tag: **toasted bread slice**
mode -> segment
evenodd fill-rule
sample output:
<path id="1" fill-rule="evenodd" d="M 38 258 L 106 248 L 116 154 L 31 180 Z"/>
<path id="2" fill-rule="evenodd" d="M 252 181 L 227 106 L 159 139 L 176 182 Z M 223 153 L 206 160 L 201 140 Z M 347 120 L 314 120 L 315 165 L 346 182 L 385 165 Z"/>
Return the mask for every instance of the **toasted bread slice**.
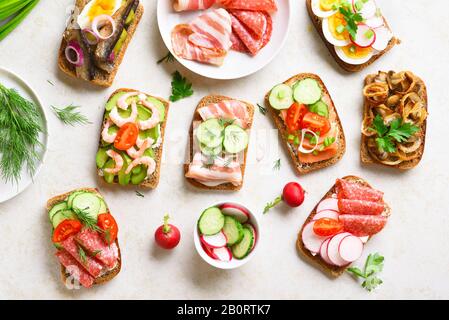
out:
<path id="1" fill-rule="evenodd" d="M 426 138 L 427 118 L 423 124 L 421 128 L 420 137 L 422 139 L 422 143 L 418 150 L 418 157 L 408 161 L 405 161 L 399 164 L 393 166 L 382 163 L 373 158 L 369 152 L 367 145 L 368 138 L 362 133 L 361 144 L 360 156 L 362 164 L 379 164 L 388 167 L 396 168 L 402 170 L 407 170 L 412 169 L 417 166 L 420 162 L 423 156 L 425 147 Z M 421 78 L 417 77 L 419 82 L 423 89 L 421 96 L 422 99 L 425 103 L 425 107 L 428 111 L 428 102 L 427 89 L 424 82 Z M 365 118 L 369 111 L 370 106 L 368 101 L 365 98 L 364 105 L 363 118 Z M 368 75 L 365 79 L 364 84 L 367 85 L 372 77 L 374 77 L 377 75 Z"/>
<path id="2" fill-rule="evenodd" d="M 327 264 L 321 257 L 318 253 L 315 257 L 305 246 L 302 240 L 302 233 L 304 228 L 308 223 L 312 221 L 317 212 L 316 211 L 319 203 L 325 199 L 330 197 L 337 192 L 335 183 L 332 187 L 317 204 L 305 221 L 298 234 L 296 245 L 299 252 L 309 261 L 318 266 L 323 272 L 332 277 L 336 278 L 343 274 L 348 266 L 340 267 Z M 355 182 L 363 186 L 372 187 L 365 180 L 356 176 L 348 176 L 341 178 L 348 181 Z M 390 208 L 385 202 L 385 209 L 382 215 L 386 216 L 390 216 Z"/>
<path id="3" fill-rule="evenodd" d="M 315 74 L 309 73 L 301 73 L 285 81 L 284 84 L 291 85 L 300 80 L 307 78 L 315 79 L 319 84 L 324 94 L 328 96 L 331 103 L 330 107 L 335 111 L 337 124 L 339 129 L 339 134 L 337 142 L 339 146 L 337 154 L 333 158 L 315 163 L 301 163 L 298 158 L 296 151 L 293 145 L 286 140 L 288 134 L 288 130 L 285 124 L 279 116 L 276 109 L 272 108 L 269 102 L 269 96 L 271 91 L 268 92 L 265 97 L 265 102 L 268 111 L 278 130 L 280 138 L 284 141 L 287 149 L 291 157 L 293 165 L 299 174 L 306 174 L 316 170 L 330 166 L 338 162 L 343 156 L 346 150 L 346 144 L 344 132 L 338 113 L 331 96 L 321 78 Z"/>
<path id="4" fill-rule="evenodd" d="M 96 77 L 88 82 L 90 82 L 96 85 L 104 87 L 110 87 L 114 80 L 119 67 L 122 61 L 127 50 L 127 48 L 132 39 L 136 29 L 139 23 L 144 12 L 143 4 L 139 3 L 135 12 L 134 20 L 132 22 L 126 30 L 128 34 L 117 57 L 115 57 L 114 66 L 112 72 L 108 73 L 96 67 Z M 61 71 L 68 75 L 73 77 L 78 78 L 76 74 L 75 68 L 69 63 L 65 57 L 65 49 L 67 44 L 63 36 L 59 50 L 58 59 L 58 65 Z M 75 5 L 79 5 L 78 0 L 77 0 Z M 83 8 L 79 8 L 80 12 Z"/>
<path id="5" fill-rule="evenodd" d="M 391 50 L 394 46 L 401 43 L 399 39 L 395 37 L 392 38 L 384 50 L 374 55 L 370 60 L 363 64 L 359 65 L 355 65 L 349 64 L 345 62 L 340 59 L 335 51 L 334 45 L 328 42 L 325 37 L 322 30 L 322 18 L 318 17 L 313 13 L 311 4 L 312 0 L 306 0 L 306 4 L 308 12 L 313 24 L 329 51 L 336 61 L 340 67 L 349 72 L 357 72 L 362 70 L 367 67 L 373 63 L 386 53 Z M 387 28 L 391 31 L 391 29 L 388 24 L 384 16 L 384 23 Z"/>
<path id="6" fill-rule="evenodd" d="M 184 164 L 184 174 L 188 174 L 187 173 L 189 169 L 189 164 L 193 159 L 193 125 L 195 121 L 201 121 L 202 119 L 197 110 L 202 107 L 206 106 L 213 103 L 217 103 L 224 100 L 236 100 L 236 99 L 224 96 L 218 95 L 210 95 L 203 98 L 199 103 L 195 110 L 193 117 L 192 122 L 189 133 L 189 163 Z M 230 183 L 221 184 L 216 186 L 207 186 L 202 184 L 194 179 L 185 177 L 189 182 L 196 187 L 203 189 L 212 190 L 220 190 L 237 191 L 241 189 L 243 185 L 243 181 L 238 187 Z M 244 103 L 247 107 L 250 119 L 249 120 L 250 125 L 249 125 L 248 129 L 251 129 L 254 115 L 254 106 L 246 101 L 238 100 Z M 246 160 L 248 148 L 246 148 L 244 152 L 244 157 L 242 165 L 241 163 L 242 176 L 244 180 L 244 177 L 246 165 Z"/>
<path id="7" fill-rule="evenodd" d="M 165 119 L 161 124 L 160 133 L 161 143 L 159 147 L 155 151 L 155 156 L 156 168 L 152 175 L 148 177 L 139 185 L 140 187 L 153 189 L 157 187 L 159 182 L 160 176 L 160 171 L 162 156 L 164 141 L 165 131 L 169 109 L 169 102 L 162 98 L 150 95 L 145 93 L 147 95 L 159 100 L 164 104 L 165 108 Z M 132 89 L 126 88 L 118 89 L 111 94 L 108 100 L 117 93 L 122 92 L 133 92 L 138 91 Z M 101 133 L 103 129 L 106 122 L 103 115 L 103 122 L 100 130 L 99 149 L 101 146 Z M 101 180 L 104 180 L 102 174 L 102 169 L 97 169 L 97 173 Z M 110 184 L 118 184 L 117 179 L 114 179 L 114 182 Z"/>
<path id="8" fill-rule="evenodd" d="M 118 240 L 117 238 L 115 242 L 118 248 L 118 255 L 119 255 L 117 264 L 115 267 L 104 274 L 100 277 L 94 279 L 94 285 L 102 284 L 107 282 L 111 280 L 120 272 L 122 263 L 121 258 L 121 253 Z M 97 194 L 101 196 L 101 194 L 98 189 L 94 188 L 79 188 L 63 194 L 56 196 L 52 198 L 47 201 L 46 208 L 47 212 L 51 210 L 52 207 L 58 203 L 63 201 L 72 193 L 78 191 L 86 191 Z M 65 267 L 61 263 L 61 278 L 64 284 L 68 276 L 69 276 L 66 271 Z"/>

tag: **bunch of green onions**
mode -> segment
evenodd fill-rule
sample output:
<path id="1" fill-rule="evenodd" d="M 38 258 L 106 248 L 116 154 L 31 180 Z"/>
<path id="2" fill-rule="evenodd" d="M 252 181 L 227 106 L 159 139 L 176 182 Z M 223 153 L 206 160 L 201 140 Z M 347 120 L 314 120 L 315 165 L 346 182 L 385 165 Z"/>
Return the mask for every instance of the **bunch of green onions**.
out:
<path id="1" fill-rule="evenodd" d="M 29 13 L 37 4 L 40 0 L 0 0 L 0 41 L 2 40 L 18 26 Z"/>

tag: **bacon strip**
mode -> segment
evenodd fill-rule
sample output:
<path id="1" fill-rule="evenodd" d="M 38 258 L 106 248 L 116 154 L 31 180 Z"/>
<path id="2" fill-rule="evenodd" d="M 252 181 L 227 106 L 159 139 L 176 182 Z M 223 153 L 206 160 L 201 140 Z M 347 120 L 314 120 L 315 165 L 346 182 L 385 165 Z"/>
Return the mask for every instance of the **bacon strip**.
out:
<path id="1" fill-rule="evenodd" d="M 243 128 L 247 128 L 250 122 L 249 115 L 246 105 L 242 102 L 235 100 L 222 100 L 222 101 L 208 105 L 198 109 L 198 112 L 204 121 L 212 118 L 216 118 L 230 120 L 236 120 L 236 124 L 237 124 Z"/>

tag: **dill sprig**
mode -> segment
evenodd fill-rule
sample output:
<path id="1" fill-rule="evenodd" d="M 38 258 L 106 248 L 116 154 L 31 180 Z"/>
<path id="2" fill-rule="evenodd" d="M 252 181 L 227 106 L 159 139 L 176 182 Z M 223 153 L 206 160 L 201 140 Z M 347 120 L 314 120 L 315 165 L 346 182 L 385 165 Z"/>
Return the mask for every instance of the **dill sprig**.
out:
<path id="1" fill-rule="evenodd" d="M 265 107 L 258 103 L 257 106 L 259 109 L 259 110 L 262 115 L 266 115 L 267 111 L 267 109 Z"/>
<path id="2" fill-rule="evenodd" d="M 67 124 L 73 126 L 77 124 L 85 125 L 90 123 L 87 117 L 82 114 L 78 111 L 75 110 L 79 108 L 79 106 L 75 106 L 71 104 L 71 105 L 68 106 L 64 108 L 59 108 L 54 106 L 50 106 L 55 113 L 58 118 L 65 124 Z"/>
<path id="3" fill-rule="evenodd" d="M 94 231 L 100 232 L 104 231 L 102 229 L 98 227 L 96 219 L 90 216 L 87 211 L 89 209 L 88 207 L 83 209 L 73 208 L 74 213 L 84 226 Z"/>
<path id="4" fill-rule="evenodd" d="M 42 148 L 42 144 L 39 140 L 39 134 L 44 132 L 42 115 L 39 110 L 36 104 L 24 98 L 14 89 L 9 89 L 0 84 L 0 153 L 1 157 L 0 162 L 0 170 L 2 178 L 7 182 L 18 182 L 21 175 L 22 168 L 26 165 L 28 173 L 32 176 L 35 172 L 36 168 L 36 163 L 40 160 L 39 149 Z"/>
<path id="5" fill-rule="evenodd" d="M 170 51 L 166 54 L 166 55 L 157 61 L 157 64 L 161 64 L 162 62 L 171 63 L 175 61 L 175 59 L 173 55 L 172 55 Z"/>
<path id="6" fill-rule="evenodd" d="M 86 265 L 87 261 L 87 257 L 85 252 L 80 245 L 79 247 L 78 245 L 78 252 L 80 259 L 82 263 L 82 264 Z"/>
<path id="7" fill-rule="evenodd" d="M 137 196 L 142 197 L 143 199 L 144 195 L 145 194 L 143 194 L 139 191 L 136 190 L 135 192 Z"/>
<path id="8" fill-rule="evenodd" d="M 281 166 L 281 159 L 279 159 L 274 162 L 273 170 L 279 171 Z"/>

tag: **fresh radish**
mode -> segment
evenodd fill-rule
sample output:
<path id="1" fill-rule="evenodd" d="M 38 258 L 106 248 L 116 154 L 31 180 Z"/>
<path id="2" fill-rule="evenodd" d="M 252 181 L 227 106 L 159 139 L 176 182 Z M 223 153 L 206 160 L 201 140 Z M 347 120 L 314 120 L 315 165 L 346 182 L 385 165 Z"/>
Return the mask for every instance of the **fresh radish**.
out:
<path id="1" fill-rule="evenodd" d="M 376 39 L 374 43 L 372 44 L 372 48 L 379 51 L 383 51 L 388 45 L 390 41 L 393 36 L 390 30 L 386 27 L 382 27 L 375 29 L 376 35 Z"/>
<path id="2" fill-rule="evenodd" d="M 322 237 L 318 236 L 314 233 L 313 228 L 315 221 L 312 221 L 305 226 L 302 232 L 302 240 L 306 248 L 313 253 L 319 253 L 320 249 L 321 246 L 324 241 L 330 237 Z"/>
<path id="3" fill-rule="evenodd" d="M 339 251 L 339 247 L 340 243 L 346 236 L 350 236 L 352 234 L 345 232 L 336 235 L 330 239 L 330 240 L 327 247 L 327 254 L 329 259 L 332 263 L 333 264 L 337 266 L 344 266 L 350 263 L 342 258 L 340 255 Z"/>
<path id="4" fill-rule="evenodd" d="M 246 227 L 252 230 L 254 236 L 254 240 L 252 245 L 251 250 L 255 247 L 257 240 L 257 236 L 258 238 L 256 230 L 252 224 L 251 223 L 247 223 L 243 225 L 245 226 L 243 227 Z"/>
<path id="5" fill-rule="evenodd" d="M 155 233 L 155 240 L 157 244 L 161 247 L 165 249 L 172 249 L 178 245 L 180 241 L 180 237 L 181 237 L 179 229 L 173 225 L 168 223 L 169 215 L 164 215 L 164 224 L 157 229 Z"/>
<path id="6" fill-rule="evenodd" d="M 336 220 L 338 220 L 339 214 L 336 212 L 332 210 L 325 210 L 317 213 L 313 218 L 313 220 L 318 220 L 324 218 L 328 218 Z"/>
<path id="7" fill-rule="evenodd" d="M 378 17 L 379 16 L 374 16 L 374 17 L 367 19 L 365 22 L 366 25 L 374 29 L 384 26 L 385 22 L 383 17 L 382 16 Z"/>
<path id="8" fill-rule="evenodd" d="M 351 235 L 349 235 L 342 239 L 339 245 L 338 252 L 339 250 L 340 257 L 344 260 L 349 262 L 353 262 L 359 259 L 363 251 L 364 246 L 362 242 L 358 237 Z"/>
<path id="9" fill-rule="evenodd" d="M 211 248 L 220 248 L 226 246 L 227 242 L 227 237 L 222 231 L 214 235 L 202 235 L 200 236 L 200 240 L 207 246 Z"/>
<path id="10" fill-rule="evenodd" d="M 226 247 L 221 247 L 223 248 L 218 248 L 212 249 L 212 253 L 217 257 L 217 259 L 223 262 L 228 262 L 232 260 L 232 254 L 230 249 Z"/>
<path id="11" fill-rule="evenodd" d="M 358 24 L 357 32 L 355 38 L 351 37 L 351 41 L 356 45 L 361 48 L 366 48 L 371 47 L 376 40 L 376 32 L 371 28 L 365 24 L 360 23 L 362 24 Z"/>
<path id="12" fill-rule="evenodd" d="M 334 198 L 328 198 L 323 200 L 318 204 L 316 212 L 319 213 L 322 211 L 328 210 L 332 210 L 337 212 L 339 211 L 338 204 L 338 199 Z"/>
<path id="13" fill-rule="evenodd" d="M 352 3 L 354 12 L 358 12 L 364 19 L 368 19 L 376 15 L 377 11 L 377 6 L 375 1 L 373 0 L 369 0 L 365 2 L 357 0 L 352 0 Z M 361 3 L 362 7 L 359 11 L 357 8 L 357 3 Z"/>
<path id="14" fill-rule="evenodd" d="M 364 236 L 366 237 L 359 237 L 360 239 L 364 244 L 367 243 L 370 237 L 368 236 Z"/>
<path id="15" fill-rule="evenodd" d="M 201 245 L 203 249 L 209 257 L 210 257 L 215 260 L 219 259 L 218 258 L 212 251 L 212 248 L 210 248 L 203 243 L 201 243 Z"/>
<path id="16" fill-rule="evenodd" d="M 226 203 L 222 205 L 221 204 L 220 208 L 223 214 L 228 215 L 233 217 L 241 223 L 243 223 L 247 222 L 250 217 L 250 215 L 247 209 L 243 207 L 236 204 L 230 203 Z"/>
<path id="17" fill-rule="evenodd" d="M 331 239 L 332 238 L 327 238 L 322 244 L 320 248 L 320 255 L 323 260 L 328 264 L 333 265 L 332 261 L 330 261 L 328 256 L 327 253 L 327 248 L 329 243 Z"/>
<path id="18" fill-rule="evenodd" d="M 282 195 L 277 197 L 275 200 L 271 202 L 266 205 L 264 210 L 264 214 L 281 202 L 284 201 L 288 206 L 293 207 L 298 207 L 304 202 L 304 198 L 305 192 L 301 185 L 295 182 L 290 182 L 284 186 Z"/>

